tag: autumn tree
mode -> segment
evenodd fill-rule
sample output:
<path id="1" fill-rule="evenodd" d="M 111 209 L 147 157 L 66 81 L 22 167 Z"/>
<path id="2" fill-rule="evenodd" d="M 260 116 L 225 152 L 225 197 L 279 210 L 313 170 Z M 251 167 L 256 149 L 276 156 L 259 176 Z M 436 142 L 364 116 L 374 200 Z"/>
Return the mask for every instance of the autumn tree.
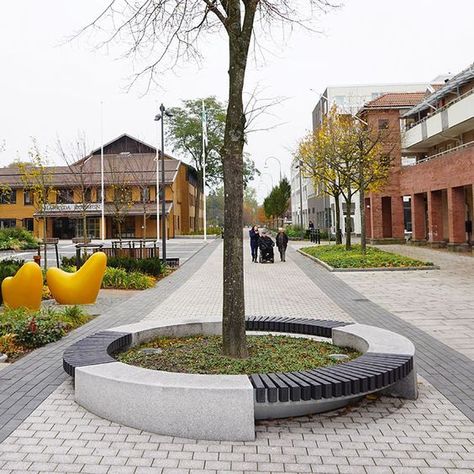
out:
<path id="1" fill-rule="evenodd" d="M 69 172 L 67 176 L 67 184 L 71 186 L 78 193 L 78 199 L 76 203 L 80 213 L 80 217 L 82 221 L 82 231 L 83 243 L 87 243 L 88 236 L 87 221 L 87 216 L 92 206 L 92 199 L 91 197 L 93 185 L 93 175 L 87 167 L 86 162 L 88 154 L 86 139 L 84 134 L 80 133 L 75 141 L 65 145 L 58 138 L 57 145 L 57 150 L 59 155 L 66 164 L 68 168 Z"/>
<path id="2" fill-rule="evenodd" d="M 32 146 L 28 153 L 29 157 L 28 162 L 18 162 L 17 164 L 21 180 L 25 190 L 31 191 L 32 197 L 32 202 L 35 209 L 42 220 L 42 238 L 44 245 L 44 269 L 47 270 L 47 247 L 45 243 L 47 238 L 47 206 L 54 191 L 52 175 L 48 163 L 47 157 L 40 149 L 36 141 L 34 139 Z"/>
<path id="3" fill-rule="evenodd" d="M 101 32 L 111 31 L 102 43 L 106 47 L 115 42 L 126 48 L 125 56 L 153 58 L 137 75 L 136 79 L 147 76 L 149 87 L 167 67 L 174 67 L 179 61 L 202 57 L 198 48 L 204 35 L 215 33 L 218 41 L 225 38 L 228 50 L 228 69 L 229 83 L 224 138 L 221 152 L 225 193 L 224 227 L 223 312 L 223 351 L 225 355 L 240 358 L 247 357 L 248 353 L 245 331 L 245 317 L 242 225 L 244 177 L 244 153 L 246 120 L 243 97 L 250 47 L 253 39 L 271 31 L 275 23 L 279 28 L 286 23 L 301 24 L 319 11 L 324 10 L 331 6 L 329 0 L 308 0 L 304 3 L 280 0 L 142 0 L 131 2 L 125 0 L 111 0 L 92 23 L 83 30 L 95 29 Z"/>

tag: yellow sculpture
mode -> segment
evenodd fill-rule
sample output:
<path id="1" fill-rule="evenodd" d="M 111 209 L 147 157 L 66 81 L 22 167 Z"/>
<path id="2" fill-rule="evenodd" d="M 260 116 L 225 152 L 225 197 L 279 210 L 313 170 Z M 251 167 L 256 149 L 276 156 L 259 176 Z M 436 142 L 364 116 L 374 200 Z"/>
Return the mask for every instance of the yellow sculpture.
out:
<path id="1" fill-rule="evenodd" d="M 94 304 L 99 292 L 106 267 L 107 258 L 105 253 L 101 252 L 96 252 L 90 257 L 79 270 L 74 273 L 68 273 L 56 268 L 49 268 L 46 275 L 48 286 L 54 299 L 60 304 Z"/>
<path id="2" fill-rule="evenodd" d="M 2 283 L 1 288 L 4 304 L 9 308 L 15 309 L 23 307 L 33 310 L 38 310 L 41 306 L 43 283 L 43 277 L 41 269 L 38 264 L 31 262 L 27 262 L 20 268 L 14 276 L 5 278 Z"/>

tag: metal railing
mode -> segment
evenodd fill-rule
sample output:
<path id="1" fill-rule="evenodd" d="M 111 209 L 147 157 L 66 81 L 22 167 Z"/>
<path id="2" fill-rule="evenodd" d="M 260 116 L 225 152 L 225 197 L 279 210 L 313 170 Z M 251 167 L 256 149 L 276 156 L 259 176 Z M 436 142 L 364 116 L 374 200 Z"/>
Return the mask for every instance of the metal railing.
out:
<path id="1" fill-rule="evenodd" d="M 454 104 L 460 101 L 468 96 L 472 94 L 474 94 L 474 88 L 473 88 L 455 98 L 443 106 L 439 108 L 438 108 L 432 113 L 415 122 L 411 123 L 410 124 L 406 126 L 406 130 L 409 130 L 434 116 L 442 111 L 447 109 Z"/>
<path id="2" fill-rule="evenodd" d="M 416 163 L 408 164 L 403 166 L 409 167 L 410 166 L 415 166 L 421 163 L 423 163 L 440 157 L 449 154 L 463 149 L 468 148 L 474 145 L 474 141 L 470 141 L 470 142 L 457 146 L 436 154 L 434 155 L 428 156 L 422 159 L 416 161 Z"/>

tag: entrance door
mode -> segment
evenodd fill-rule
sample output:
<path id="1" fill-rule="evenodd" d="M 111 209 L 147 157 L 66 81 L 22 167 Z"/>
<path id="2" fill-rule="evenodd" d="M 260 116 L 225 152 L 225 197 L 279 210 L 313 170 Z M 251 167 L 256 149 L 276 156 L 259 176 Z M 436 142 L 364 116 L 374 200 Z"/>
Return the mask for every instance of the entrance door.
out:
<path id="1" fill-rule="evenodd" d="M 75 235 L 75 220 L 67 218 L 53 218 L 53 237 L 61 239 L 72 239 Z"/>

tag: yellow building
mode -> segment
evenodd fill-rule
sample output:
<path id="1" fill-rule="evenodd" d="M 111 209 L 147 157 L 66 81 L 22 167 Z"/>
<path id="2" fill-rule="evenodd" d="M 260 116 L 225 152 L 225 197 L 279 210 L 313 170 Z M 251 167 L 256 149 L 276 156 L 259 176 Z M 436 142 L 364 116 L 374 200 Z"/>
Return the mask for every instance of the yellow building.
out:
<path id="1" fill-rule="evenodd" d="M 156 148 L 128 135 L 124 134 L 104 146 L 104 170 L 106 238 L 119 238 L 119 228 L 123 238 L 156 238 L 157 232 L 156 173 Z M 47 237 L 66 239 L 83 236 L 84 219 L 86 221 L 87 235 L 93 238 L 100 238 L 101 205 L 101 148 L 93 151 L 87 156 L 69 166 L 54 166 L 46 168 L 46 176 L 51 189 L 48 202 L 45 206 Z M 197 173 L 195 168 L 165 154 L 164 166 L 165 174 L 165 194 L 167 234 L 170 238 L 202 228 L 202 204 L 196 220 L 195 215 L 195 205 L 197 193 Z M 38 238 L 43 236 L 43 218 L 34 202 L 33 192 L 28 189 L 17 166 L 0 169 L 0 228 L 13 227 L 22 227 L 32 231 Z M 159 163 L 159 175 L 161 188 L 161 162 Z M 162 219 L 160 202 L 160 225 Z"/>

